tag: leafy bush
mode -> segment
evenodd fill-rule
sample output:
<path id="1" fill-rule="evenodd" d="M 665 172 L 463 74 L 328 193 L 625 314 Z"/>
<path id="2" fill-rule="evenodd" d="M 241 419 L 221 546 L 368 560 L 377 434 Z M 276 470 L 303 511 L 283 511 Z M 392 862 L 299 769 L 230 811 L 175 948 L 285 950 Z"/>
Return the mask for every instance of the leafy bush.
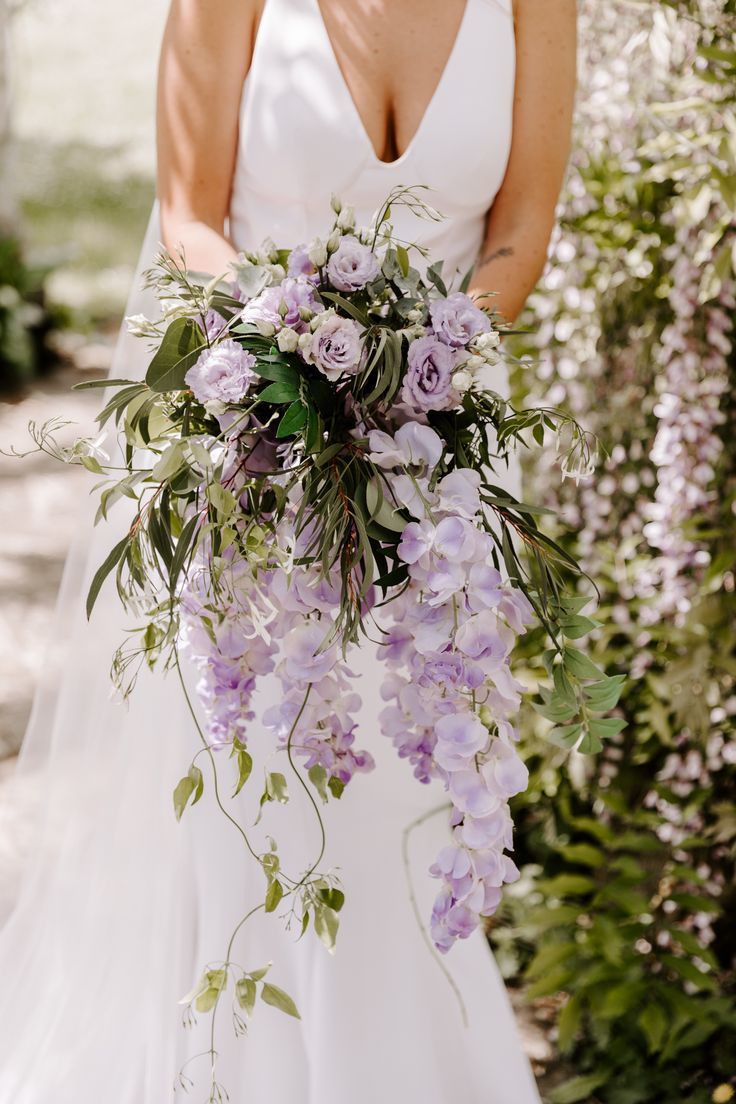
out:
<path id="1" fill-rule="evenodd" d="M 558 752 L 541 741 L 550 723 L 530 715 L 527 726 L 533 766 L 531 789 L 517 807 L 518 849 L 528 867 L 495 937 L 503 961 L 524 975 L 530 999 L 556 999 L 560 1070 L 571 1076 L 548 1095 L 553 1104 L 578 1101 L 630 1104 L 728 1101 L 736 1084 L 736 1012 L 733 1001 L 733 861 L 736 842 L 735 784 L 736 744 L 736 362 L 733 349 L 736 168 L 734 0 L 676 0 L 644 6 L 582 4 L 583 68 L 577 142 L 550 264 L 526 318 L 530 333 L 515 340 L 526 362 L 515 379 L 518 395 L 563 405 L 600 436 L 607 452 L 592 483 L 558 489 L 547 471 L 528 472 L 534 490 L 576 530 L 567 550 L 582 559 L 601 588 L 601 626 L 589 636 L 593 659 L 627 677 L 618 711 L 626 726 L 595 760 Z M 534 677 L 536 641 L 528 639 L 525 653 Z"/>
<path id="2" fill-rule="evenodd" d="M 46 354 L 45 340 L 52 323 L 44 303 L 43 287 L 45 271 L 27 267 L 19 243 L 16 238 L 0 236 L 0 390 L 11 390 L 37 374 L 43 365 Z"/>

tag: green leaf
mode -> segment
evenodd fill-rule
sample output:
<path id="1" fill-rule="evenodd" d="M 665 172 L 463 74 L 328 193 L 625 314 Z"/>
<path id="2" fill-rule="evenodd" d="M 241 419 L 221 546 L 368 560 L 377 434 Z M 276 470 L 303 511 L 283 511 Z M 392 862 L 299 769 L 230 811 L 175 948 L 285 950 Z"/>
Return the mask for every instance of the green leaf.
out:
<path id="1" fill-rule="evenodd" d="M 324 888 L 320 890 L 320 897 L 329 908 L 338 913 L 341 911 L 345 900 L 345 896 L 343 892 L 337 888 Z"/>
<path id="2" fill-rule="evenodd" d="M 607 1081 L 609 1075 L 607 1071 L 592 1074 L 574 1077 L 550 1092 L 549 1096 L 550 1104 L 577 1104 L 584 1101 L 588 1104 L 592 1093 Z"/>
<path id="3" fill-rule="evenodd" d="M 298 389 L 300 378 L 298 371 L 293 367 L 286 363 L 270 363 L 259 360 L 253 367 L 253 371 L 260 376 L 271 381 L 281 383 L 288 384 Z"/>
<path id="4" fill-rule="evenodd" d="M 571 863 L 578 863 L 596 868 L 603 865 L 606 858 L 604 852 L 590 844 L 582 842 L 558 846 L 557 849 L 562 856 Z"/>
<path id="5" fill-rule="evenodd" d="M 248 780 L 252 771 L 253 761 L 251 756 L 241 741 L 235 738 L 231 755 L 237 755 L 239 773 L 238 782 L 232 796 L 234 797 L 238 795 Z"/>
<path id="6" fill-rule="evenodd" d="M 339 918 L 336 912 L 325 904 L 324 906 L 315 906 L 314 921 L 315 930 L 318 936 L 330 953 L 334 952 L 337 935 L 339 927 Z"/>
<path id="7" fill-rule="evenodd" d="M 126 535 L 112 550 L 95 574 L 91 583 L 86 602 L 86 614 L 89 619 L 102 586 L 105 580 L 121 560 L 128 546 L 130 538 Z"/>
<path id="8" fill-rule="evenodd" d="M 295 1018 L 301 1019 L 295 1003 L 287 993 L 278 987 L 272 984 L 264 982 L 261 992 L 261 997 L 264 1002 Z"/>
<path id="9" fill-rule="evenodd" d="M 314 764 L 308 771 L 308 776 L 318 793 L 323 802 L 328 802 L 327 780 L 328 778 L 327 772 L 324 767 L 319 764 Z"/>
<path id="10" fill-rule="evenodd" d="M 236 984 L 236 996 L 239 1004 L 249 1017 L 253 1016 L 257 993 L 257 988 L 254 980 L 249 977 L 242 977 Z"/>
<path id="11" fill-rule="evenodd" d="M 196 362 L 207 347 L 200 328 L 192 319 L 179 318 L 172 322 L 163 338 L 162 343 L 151 363 L 146 374 L 146 383 L 154 392 L 165 392 L 183 390 L 186 386 L 185 377 L 187 372 Z"/>
<path id="12" fill-rule="evenodd" d="M 405 247 L 398 245 L 396 247 L 396 254 L 400 269 L 403 277 L 406 278 L 408 275 L 410 264 L 408 252 Z"/>
<path id="13" fill-rule="evenodd" d="M 328 787 L 334 798 L 339 799 L 344 791 L 346 785 L 340 779 L 335 776 L 331 776 L 328 783 Z"/>
<path id="14" fill-rule="evenodd" d="M 285 776 L 281 773 L 277 772 L 272 772 L 267 775 L 266 786 L 266 792 L 270 800 L 274 800 L 283 804 L 287 803 L 289 799 L 288 788 Z"/>
<path id="15" fill-rule="evenodd" d="M 283 897 L 284 892 L 282 884 L 277 879 L 273 879 L 269 885 L 265 900 L 265 912 L 268 913 L 275 911 Z"/>
<path id="16" fill-rule="evenodd" d="M 563 661 L 566 668 L 573 676 L 580 678 L 586 678 L 599 680 L 605 675 L 596 664 L 595 664 L 582 652 L 577 649 L 570 647 L 565 647 Z"/>
<path id="17" fill-rule="evenodd" d="M 545 739 L 559 747 L 569 750 L 577 744 L 582 728 L 581 723 L 576 723 L 571 725 L 557 726 L 545 734 Z"/>
<path id="18" fill-rule="evenodd" d="M 220 995 L 227 985 L 227 973 L 225 969 L 206 971 L 202 983 L 202 987 L 193 1004 L 198 1012 L 205 1013 L 211 1011 L 217 1003 Z"/>
<path id="19" fill-rule="evenodd" d="M 590 720 L 590 734 L 601 739 L 605 739 L 617 734 L 627 727 L 627 720 L 621 718 L 602 718 Z"/>
<path id="20" fill-rule="evenodd" d="M 668 1028 L 668 1016 L 659 1003 L 649 1002 L 642 1010 L 638 1018 L 638 1022 L 646 1038 L 649 1053 L 655 1053 L 661 1050 Z"/>
<path id="21" fill-rule="evenodd" d="M 192 764 L 187 776 L 181 779 L 174 791 L 174 805 L 177 820 L 181 820 L 183 813 L 189 802 L 193 805 L 199 801 L 203 793 L 204 786 L 203 775 L 198 767 Z"/>
<path id="22" fill-rule="evenodd" d="M 279 424 L 276 434 L 277 438 L 283 438 L 294 434 L 303 428 L 307 421 L 308 415 L 308 409 L 300 399 L 298 399 L 291 403 Z"/>
<path id="23" fill-rule="evenodd" d="M 571 1049 L 576 1035 L 581 1024 L 583 1007 L 581 995 L 576 993 L 567 1000 L 558 1017 L 558 1045 L 561 1052 L 566 1053 Z"/>
<path id="24" fill-rule="evenodd" d="M 298 388 L 290 383 L 286 382 L 275 382 L 270 384 L 257 395 L 259 401 L 275 404 L 290 404 L 299 399 L 299 395 Z"/>

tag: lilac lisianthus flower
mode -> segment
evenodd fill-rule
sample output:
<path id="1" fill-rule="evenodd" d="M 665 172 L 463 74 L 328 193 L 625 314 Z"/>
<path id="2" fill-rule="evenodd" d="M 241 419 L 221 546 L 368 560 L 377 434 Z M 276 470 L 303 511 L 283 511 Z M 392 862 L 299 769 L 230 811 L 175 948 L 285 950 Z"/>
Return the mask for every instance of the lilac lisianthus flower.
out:
<path id="1" fill-rule="evenodd" d="M 408 365 L 401 392 L 402 401 L 420 411 L 439 410 L 449 409 L 457 405 L 458 397 L 452 386 L 452 376 L 456 361 L 456 355 L 452 349 L 432 335 L 427 335 L 410 342 L 407 358 Z"/>
<path id="2" fill-rule="evenodd" d="M 254 355 L 246 351 L 234 340 L 227 339 L 203 352 L 197 361 L 186 373 L 185 381 L 199 402 L 237 403 L 243 399 L 254 378 L 253 368 L 257 361 Z"/>
<path id="3" fill-rule="evenodd" d="M 316 269 L 314 264 L 309 255 L 308 246 L 301 244 L 293 248 L 289 255 L 287 275 L 292 278 L 305 277 L 313 277 L 316 273 Z"/>
<path id="4" fill-rule="evenodd" d="M 353 235 L 343 235 L 337 249 L 328 260 L 327 267 L 327 274 L 331 283 L 337 290 L 350 293 L 362 289 L 379 275 L 380 267 L 376 254 Z"/>
<path id="5" fill-rule="evenodd" d="M 476 335 L 491 330 L 491 324 L 486 314 L 478 308 L 469 296 L 461 292 L 454 292 L 447 297 L 433 301 L 430 306 L 430 316 L 434 333 L 440 341 L 454 349 L 465 347 Z"/>
<path id="6" fill-rule="evenodd" d="M 304 277 L 288 277 L 279 284 L 267 288 L 245 305 L 242 312 L 242 321 L 256 323 L 260 322 L 272 325 L 277 329 L 285 326 L 302 331 L 305 327 L 300 314 L 300 308 L 316 313 L 323 309 L 315 296 L 315 290 L 312 282 Z"/>
<path id="7" fill-rule="evenodd" d="M 335 381 L 345 374 L 352 375 L 359 368 L 363 352 L 360 327 L 354 320 L 343 317 L 335 313 L 326 312 L 324 319 L 320 318 L 319 323 L 312 334 L 304 334 L 299 346 L 305 359 L 316 366 L 328 379 Z"/>

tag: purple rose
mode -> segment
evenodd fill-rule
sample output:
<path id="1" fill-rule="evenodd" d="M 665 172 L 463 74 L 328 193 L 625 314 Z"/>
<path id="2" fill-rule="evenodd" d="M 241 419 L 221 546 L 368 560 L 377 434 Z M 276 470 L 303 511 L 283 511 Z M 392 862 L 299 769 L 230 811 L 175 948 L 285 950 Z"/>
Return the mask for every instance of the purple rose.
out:
<path id="1" fill-rule="evenodd" d="M 307 336 L 307 340 L 301 347 L 306 360 L 314 364 L 329 380 L 336 381 L 342 374 L 355 374 L 360 364 L 363 350 L 361 338 L 361 329 L 355 321 L 333 313 L 320 322 L 313 334 Z"/>
<path id="2" fill-rule="evenodd" d="M 415 339 L 410 345 L 408 353 L 408 367 L 404 380 L 401 396 L 403 402 L 421 411 L 450 409 L 457 404 L 457 397 L 452 387 L 452 374 L 456 358 L 452 349 L 431 335 Z"/>
<path id="3" fill-rule="evenodd" d="M 456 349 L 464 347 L 476 336 L 491 329 L 491 324 L 486 314 L 476 306 L 469 296 L 461 292 L 454 292 L 446 298 L 435 300 L 430 306 L 430 316 L 433 328 L 437 338 L 448 346 Z"/>
<path id="4" fill-rule="evenodd" d="M 185 381 L 199 402 L 204 403 L 211 401 L 226 403 L 237 403 L 243 399 L 254 377 L 252 369 L 256 362 L 255 356 L 245 350 L 234 340 L 228 339 L 205 351 L 186 374 Z"/>
<path id="5" fill-rule="evenodd" d="M 374 252 L 352 235 L 343 235 L 337 249 L 328 260 L 327 267 L 327 275 L 332 285 L 341 292 L 354 292 L 364 288 L 367 284 L 376 279 L 380 272 L 380 265 Z"/>
<path id="6" fill-rule="evenodd" d="M 280 284 L 267 288 L 246 304 L 242 312 L 242 320 L 246 322 L 266 322 L 278 329 L 285 325 L 303 331 L 304 325 L 299 313 L 300 308 L 306 308 L 314 313 L 323 309 L 315 298 L 314 286 L 310 280 L 300 277 L 288 277 Z"/>

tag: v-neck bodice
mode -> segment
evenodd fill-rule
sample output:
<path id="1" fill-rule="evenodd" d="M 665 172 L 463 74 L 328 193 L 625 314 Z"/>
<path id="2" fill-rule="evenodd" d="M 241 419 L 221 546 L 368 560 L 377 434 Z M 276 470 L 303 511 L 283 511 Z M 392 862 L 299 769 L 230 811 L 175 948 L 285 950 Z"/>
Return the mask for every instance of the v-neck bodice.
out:
<path id="1" fill-rule="evenodd" d="M 468 0 L 445 66 L 413 137 L 400 157 L 387 163 L 378 158 L 341 70 L 317 0 L 266 0 L 242 97 L 239 146 L 231 206 L 231 235 L 240 248 L 256 248 L 267 235 L 283 246 L 305 241 L 327 230 L 331 192 L 355 207 L 359 223 L 366 223 L 391 189 L 399 185 L 429 185 L 428 201 L 446 217 L 442 223 L 428 223 L 397 207 L 392 220 L 399 235 L 428 247 L 434 258 L 445 258 L 446 271 L 470 266 L 482 242 L 485 218 L 503 179 L 511 146 L 515 67 L 515 42 L 511 0 Z"/>

